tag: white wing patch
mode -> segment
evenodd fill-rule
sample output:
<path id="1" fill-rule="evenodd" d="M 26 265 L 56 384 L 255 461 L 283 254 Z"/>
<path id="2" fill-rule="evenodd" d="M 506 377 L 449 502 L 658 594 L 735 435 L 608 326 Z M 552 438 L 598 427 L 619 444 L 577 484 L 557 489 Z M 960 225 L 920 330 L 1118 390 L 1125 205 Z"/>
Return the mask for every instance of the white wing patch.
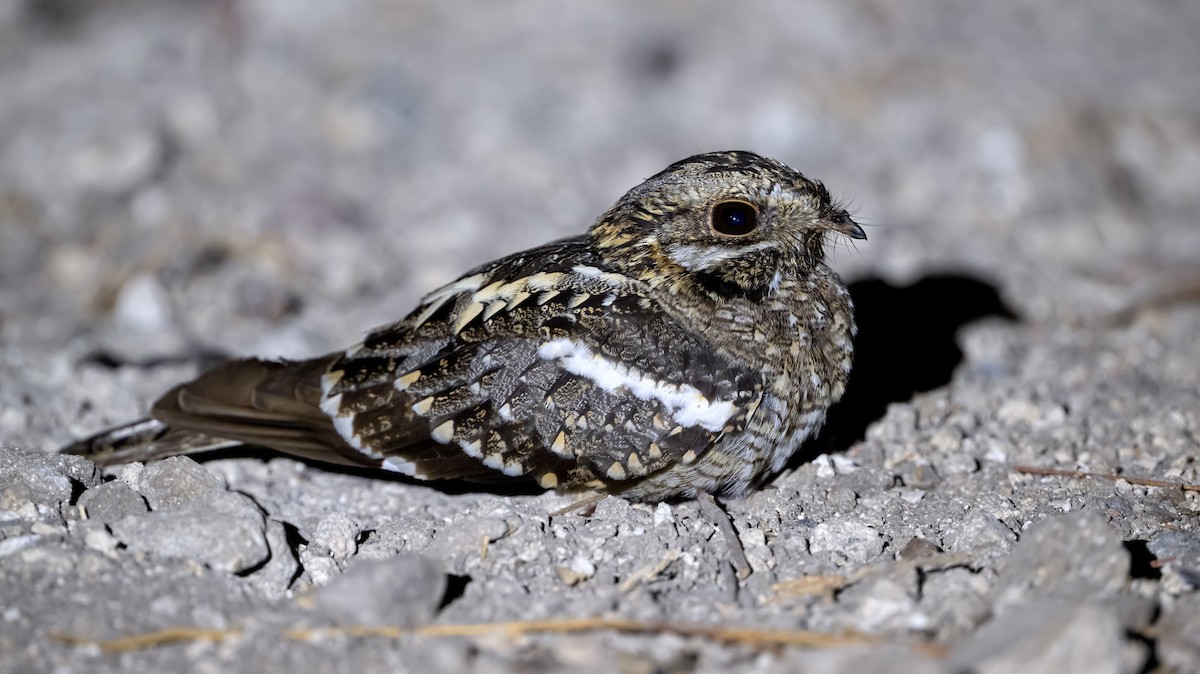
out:
<path id="1" fill-rule="evenodd" d="M 584 345 L 567 338 L 558 338 L 542 344 L 537 351 L 542 360 L 557 360 L 568 372 L 588 378 L 601 388 L 610 393 L 623 387 L 641 400 L 658 400 L 679 426 L 687 427 L 699 425 L 712 432 L 719 432 L 736 411 L 733 401 L 710 400 L 689 384 L 671 384 L 657 380 L 621 363 L 612 361 L 592 352 Z"/>
<path id="2" fill-rule="evenodd" d="M 364 444 L 355 432 L 353 427 L 354 415 L 342 413 L 341 408 L 342 393 L 329 397 L 329 391 L 342 377 L 341 371 L 326 372 L 321 378 L 322 396 L 320 408 L 330 419 L 334 428 L 340 437 L 351 447 L 372 459 L 383 459 L 380 467 L 412 477 L 425 480 L 425 475 L 418 470 L 415 463 L 395 457 L 385 457 Z"/>

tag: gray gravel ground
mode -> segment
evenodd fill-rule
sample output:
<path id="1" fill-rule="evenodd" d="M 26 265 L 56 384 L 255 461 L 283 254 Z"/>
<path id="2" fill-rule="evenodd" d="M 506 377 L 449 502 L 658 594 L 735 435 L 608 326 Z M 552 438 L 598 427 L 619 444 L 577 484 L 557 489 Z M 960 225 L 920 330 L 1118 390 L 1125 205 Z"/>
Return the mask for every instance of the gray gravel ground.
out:
<path id="1" fill-rule="evenodd" d="M 15 0 L 0 6 L 0 448 L 0 670 L 15 672 L 243 671 L 1002 672 L 1200 672 L 1200 492 L 1128 481 L 1024 474 L 1022 465 L 1200 484 L 1200 80 L 1200 3 L 1180 2 L 922 1 L 487 3 L 285 0 Z M 851 200 L 871 240 L 833 253 L 859 304 L 860 353 L 851 392 L 812 451 L 763 491 L 727 504 L 755 571 L 742 583 L 730 571 L 723 538 L 690 502 L 642 508 L 609 498 L 590 511 L 548 516 L 571 499 L 552 494 L 498 494 L 416 485 L 262 456 L 170 460 L 99 473 L 89 461 L 49 453 L 72 438 L 138 416 L 159 392 L 221 356 L 310 356 L 349 345 L 365 330 L 403 315 L 422 293 L 475 263 L 584 228 L 621 192 L 672 161 L 697 151 L 748 148 L 789 162 Z M 608 631 L 383 638 L 324 633 L 290 639 L 289 629 L 363 625 L 412 626 L 587 617 L 864 635 L 867 644 L 779 649 L 663 630 L 649 635 Z M 228 637 L 106 652 L 93 642 L 169 628 L 226 629 Z"/>

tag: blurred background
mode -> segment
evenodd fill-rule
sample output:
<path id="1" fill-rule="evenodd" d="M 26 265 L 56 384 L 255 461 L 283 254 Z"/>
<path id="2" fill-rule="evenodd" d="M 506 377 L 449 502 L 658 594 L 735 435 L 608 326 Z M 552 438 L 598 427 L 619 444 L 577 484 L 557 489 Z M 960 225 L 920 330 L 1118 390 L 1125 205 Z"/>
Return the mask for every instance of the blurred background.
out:
<path id="1" fill-rule="evenodd" d="M 1086 323 L 1197 282 L 1200 199 L 1200 2 L 865 0 L 726 2 L 657 1 L 457 3 L 411 0 L 15 0 L 0 5 L 0 343 L 11 370 L 32 371 L 50 396 L 80 361 L 106 367 L 186 361 L 204 354 L 303 357 L 343 347 L 370 328 L 399 318 L 430 288 L 498 255 L 582 231 L 625 190 L 675 160 L 703 150 L 748 149 L 779 159 L 824 182 L 866 223 L 870 241 L 834 249 L 834 266 L 896 310 L 874 334 L 1000 305 L 1030 323 Z M 945 278 L 949 285 L 892 304 L 889 293 Z M 62 410 L 62 418 L 95 429 L 81 410 Z M 35 431 L 13 424 L 10 442 Z"/>

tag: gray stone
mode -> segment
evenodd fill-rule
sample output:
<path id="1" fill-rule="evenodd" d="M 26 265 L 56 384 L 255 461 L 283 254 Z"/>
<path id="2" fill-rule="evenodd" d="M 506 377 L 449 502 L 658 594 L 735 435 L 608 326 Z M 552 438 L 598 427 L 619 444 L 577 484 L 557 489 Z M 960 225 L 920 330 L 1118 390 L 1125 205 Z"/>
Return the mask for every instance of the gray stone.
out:
<path id="1" fill-rule="evenodd" d="M 138 489 L 148 502 L 151 509 L 156 511 L 173 509 L 195 499 L 208 496 L 221 490 L 222 486 L 219 479 L 189 457 L 171 457 L 149 464 L 140 472 Z"/>
<path id="2" fill-rule="evenodd" d="M 413 555 L 402 555 L 386 560 L 361 560 L 350 565 L 346 572 L 304 598 L 304 605 L 311 603 L 313 613 L 323 621 L 339 625 L 394 626 L 409 627 L 427 623 L 436 612 L 445 593 L 447 577 L 440 564 L 426 557 Z"/>
<path id="3" fill-rule="evenodd" d="M 1149 551 L 1158 559 L 1169 559 L 1172 564 L 1200 568 L 1200 533 L 1193 531 L 1166 530 L 1162 532 L 1147 544 Z"/>
<path id="4" fill-rule="evenodd" d="M 997 582 L 997 600 L 1000 606 L 1021 604 L 1036 598 L 1051 597 L 1067 599 L 1098 599 L 1114 595 L 1126 584 L 1129 573 L 1130 560 L 1121 540 L 1101 516 L 1087 511 L 1048 518 L 1036 523 L 1027 530 L 1000 573 Z"/>
<path id="5" fill-rule="evenodd" d="M 145 499 L 122 481 L 113 481 L 98 485 L 87 490 L 80 496 L 78 503 L 89 519 L 105 522 L 113 521 L 129 516 L 139 515 L 149 510 Z"/>
<path id="6" fill-rule="evenodd" d="M 258 588 L 268 598 L 278 599 L 286 596 L 290 588 L 300 571 L 300 563 L 288 540 L 288 535 L 284 524 L 274 519 L 268 519 L 266 523 L 266 539 L 268 544 L 270 557 L 264 565 L 249 576 L 249 581 Z"/>
<path id="7" fill-rule="evenodd" d="M 863 564 L 875 557 L 882 551 L 884 542 L 878 531 L 867 525 L 854 520 L 836 519 L 816 524 L 809 539 L 809 548 L 813 554 L 830 553 L 835 557 L 852 564 Z"/>
<path id="8" fill-rule="evenodd" d="M 1192 672 L 1200 671 L 1200 594 L 1193 593 L 1182 597 L 1166 608 L 1163 615 L 1155 624 L 1154 631 L 1158 638 L 1157 654 L 1165 671 Z"/>
<path id="9" fill-rule="evenodd" d="M 78 149 L 70 158 L 70 178 L 75 181 L 75 187 L 80 190 L 119 194 L 126 193 L 150 178 L 152 174 L 160 165 L 167 150 L 161 135 L 143 125 L 137 128 L 129 128 L 116 133 L 109 129 L 103 138 L 98 138 Z"/>
<path id="10" fill-rule="evenodd" d="M 75 491 L 90 487 L 100 482 L 93 463 L 80 456 L 49 454 L 9 447 L 0 447 L 0 493 L 14 489 L 12 498 L 20 497 L 32 500 L 36 503 L 57 507 L 70 502 Z"/>
<path id="11" fill-rule="evenodd" d="M 343 562 L 357 551 L 357 540 L 362 528 L 347 513 L 339 511 L 325 516 L 319 521 L 309 541 L 309 549 L 329 556 L 339 563 Z"/>
<path id="12" fill-rule="evenodd" d="M 422 553 L 434 542 L 435 528 L 432 522 L 409 516 L 399 516 L 385 522 L 371 532 L 360 547 L 358 556 L 373 559 L 388 558 L 400 552 Z"/>
<path id="13" fill-rule="evenodd" d="M 1125 642 L 1123 627 L 1112 612 L 1097 604 L 1035 600 L 1014 607 L 959 643 L 952 651 L 949 661 L 961 671 L 970 671 L 982 674 L 1026 674 L 1030 672 L 1087 672 L 1091 674 L 1120 674 L 1140 671 L 1148 654 L 1141 647 Z"/>
<path id="14" fill-rule="evenodd" d="M 934 571 L 926 571 L 920 590 L 920 609 L 928 618 L 930 627 L 943 634 L 962 634 L 974 629 L 992 615 L 993 609 L 991 598 L 991 583 L 993 579 L 982 573 L 974 573 L 970 569 L 957 567 Z"/>
<path id="15" fill-rule="evenodd" d="M 480 557 L 486 546 L 507 536 L 512 531 L 510 526 L 503 518 L 488 516 L 479 516 L 471 513 L 441 528 L 436 534 L 430 549 L 431 554 L 441 559 L 448 560 L 451 569 L 457 572 L 462 571 L 465 561 Z"/>
<path id="16" fill-rule="evenodd" d="M 942 534 L 942 540 L 947 551 L 952 552 L 967 550 L 973 550 L 977 553 L 985 550 L 990 554 L 997 554 L 1007 550 L 1018 537 L 996 517 L 974 509 L 963 518 L 949 520 Z"/>
<path id="17" fill-rule="evenodd" d="M 847 627 L 855 632 L 868 633 L 897 630 L 918 632 L 927 630 L 930 626 L 929 618 L 918 607 L 915 597 L 917 593 L 915 573 L 910 572 L 895 574 L 882 574 L 861 580 L 840 593 L 838 598 L 847 613 Z"/>
<path id="18" fill-rule="evenodd" d="M 270 550 L 266 537 L 266 526 L 263 514 L 247 496 L 231 492 L 216 492 L 203 497 L 195 497 L 176 507 L 114 521 L 110 525 L 114 535 L 132 551 L 162 557 L 174 557 L 190 559 L 217 570 L 240 573 L 253 569 L 267 560 Z"/>
<path id="19" fill-rule="evenodd" d="M 359 525 L 345 512 L 338 511 L 322 517 L 309 537 L 308 544 L 300 550 L 300 562 L 312 583 L 319 585 L 324 585 L 334 578 L 344 567 L 347 559 L 357 552 L 358 537 L 361 532 Z"/>
<path id="20" fill-rule="evenodd" d="M 755 667 L 755 670 L 769 672 L 773 674 L 885 674 L 897 672 L 908 674 L 952 674 L 960 671 L 934 657 L 921 654 L 915 650 L 893 645 L 885 645 L 875 649 L 839 648 L 817 649 L 791 649 L 780 653 L 774 666 Z M 714 672 L 738 671 L 738 666 L 734 665 L 725 669 L 711 668 L 701 671 Z M 682 668 L 674 671 L 690 671 Z"/>

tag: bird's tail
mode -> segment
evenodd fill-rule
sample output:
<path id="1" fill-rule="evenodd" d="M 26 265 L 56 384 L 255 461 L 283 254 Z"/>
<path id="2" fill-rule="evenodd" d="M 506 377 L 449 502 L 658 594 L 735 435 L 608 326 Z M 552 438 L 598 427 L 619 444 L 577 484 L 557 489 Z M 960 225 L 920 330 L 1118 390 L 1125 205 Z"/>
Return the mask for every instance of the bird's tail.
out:
<path id="1" fill-rule="evenodd" d="M 191 430 L 175 429 L 155 419 L 147 418 L 101 432 L 71 444 L 61 449 L 59 453 L 81 455 L 102 466 L 133 462 L 145 462 L 176 455 L 189 454 L 242 445 L 241 441 L 222 438 Z"/>

